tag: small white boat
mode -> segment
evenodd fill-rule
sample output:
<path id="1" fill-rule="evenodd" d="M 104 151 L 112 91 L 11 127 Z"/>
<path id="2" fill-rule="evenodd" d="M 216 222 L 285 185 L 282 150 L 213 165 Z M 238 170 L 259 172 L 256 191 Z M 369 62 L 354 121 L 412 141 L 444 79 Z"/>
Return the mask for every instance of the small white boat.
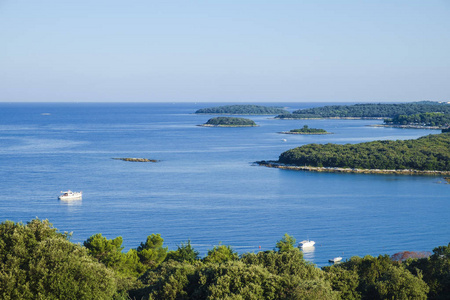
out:
<path id="1" fill-rule="evenodd" d="M 340 257 L 336 257 L 334 258 L 329 260 L 330 263 L 335 263 L 339 262 L 344 258 Z"/>
<path id="2" fill-rule="evenodd" d="M 301 248 L 305 248 L 312 247 L 315 245 L 315 242 L 308 239 L 308 240 L 301 241 L 299 244 L 300 249 Z"/>
<path id="3" fill-rule="evenodd" d="M 58 199 L 63 200 L 72 200 L 81 199 L 82 197 L 82 192 L 74 192 L 69 190 L 67 191 L 61 191 L 61 195 L 58 198 Z"/>

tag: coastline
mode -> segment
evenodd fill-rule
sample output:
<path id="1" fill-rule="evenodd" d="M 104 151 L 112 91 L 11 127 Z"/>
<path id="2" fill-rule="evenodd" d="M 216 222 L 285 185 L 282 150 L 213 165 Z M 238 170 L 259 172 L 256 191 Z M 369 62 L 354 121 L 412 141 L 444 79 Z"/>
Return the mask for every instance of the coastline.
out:
<path id="1" fill-rule="evenodd" d="M 444 128 L 445 127 L 435 126 L 431 126 L 413 125 L 400 125 L 376 124 L 374 125 L 368 125 L 366 126 L 373 127 L 381 127 L 394 128 L 413 129 L 427 129 L 440 130 Z"/>
<path id="2" fill-rule="evenodd" d="M 283 132 L 277 132 L 280 134 L 288 134 L 305 135 L 323 135 L 332 134 L 334 133 L 328 132 L 316 133 L 312 133 L 296 132 L 285 131 Z"/>
<path id="3" fill-rule="evenodd" d="M 204 127 L 257 127 L 260 125 L 216 125 L 204 124 L 200 124 L 202 125 L 197 125 L 195 126 Z"/>
<path id="4" fill-rule="evenodd" d="M 426 170 L 403 169 L 399 170 L 375 169 L 365 169 L 351 168 L 329 167 L 322 167 L 300 166 L 288 165 L 280 163 L 276 161 L 257 161 L 256 164 L 267 167 L 283 169 L 291 170 L 304 171 L 320 172 L 339 173 L 347 173 L 370 174 L 387 174 L 410 175 L 429 175 L 433 176 L 450 175 L 450 171 Z"/>
<path id="5" fill-rule="evenodd" d="M 274 119 L 291 120 L 310 120 L 329 119 L 335 119 L 340 120 L 338 119 L 347 120 L 383 120 L 387 118 L 385 117 L 322 117 L 310 118 L 306 117 L 292 118 L 284 118 L 274 117 Z"/>

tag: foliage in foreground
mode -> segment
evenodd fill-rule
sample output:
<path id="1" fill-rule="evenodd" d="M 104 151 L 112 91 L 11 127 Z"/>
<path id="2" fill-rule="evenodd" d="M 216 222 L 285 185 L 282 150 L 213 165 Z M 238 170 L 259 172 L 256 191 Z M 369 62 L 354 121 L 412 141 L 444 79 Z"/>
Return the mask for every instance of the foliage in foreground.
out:
<path id="1" fill-rule="evenodd" d="M 311 144 L 295 148 L 282 153 L 279 158 L 280 163 L 302 166 L 325 167 L 359 168 L 364 169 L 402 169 L 431 170 L 450 171 L 450 134 L 446 133 L 426 136 L 415 140 L 377 141 L 355 144 L 347 144 L 343 145 L 335 144 Z"/>
<path id="2" fill-rule="evenodd" d="M 160 235 L 152 234 L 138 247 L 123 254 L 122 238 L 107 239 L 100 234 L 93 235 L 81 245 L 70 243 L 68 234 L 61 234 L 47 221 L 35 219 L 25 225 L 8 221 L 0 224 L 0 299 L 7 299 L 427 299 L 450 299 L 450 245 L 436 248 L 430 257 L 415 259 L 409 258 L 402 262 L 383 256 L 353 257 L 346 262 L 321 269 L 303 259 L 303 254 L 295 245 L 295 239 L 287 234 L 277 243 L 274 250 L 255 253 L 246 253 L 239 256 L 230 246 L 220 245 L 210 250 L 205 257 L 201 259 L 189 241 L 170 252 L 164 245 Z"/>

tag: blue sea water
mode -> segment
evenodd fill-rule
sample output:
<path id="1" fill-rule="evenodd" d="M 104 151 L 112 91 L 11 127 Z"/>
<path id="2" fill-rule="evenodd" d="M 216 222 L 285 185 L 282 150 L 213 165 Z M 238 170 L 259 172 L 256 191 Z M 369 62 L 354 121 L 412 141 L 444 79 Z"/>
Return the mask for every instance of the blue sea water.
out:
<path id="1" fill-rule="evenodd" d="M 73 232 L 72 241 L 81 243 L 93 234 L 101 233 L 108 238 L 123 237 L 125 250 L 139 246 L 151 233 L 160 233 L 170 250 L 189 240 L 202 255 L 220 243 L 232 246 L 239 253 L 272 249 L 286 232 L 300 241 L 308 238 L 316 241 L 316 246 L 305 253 L 305 258 L 320 266 L 326 265 L 329 258 L 385 254 L 391 254 L 401 251 L 429 251 L 450 241 L 450 188 L 441 177 L 423 176 L 312 173 L 267 168 L 253 165 L 257 160 L 276 160 L 283 151 L 309 143 L 354 143 L 385 139 L 411 139 L 440 132 L 433 130 L 383 128 L 365 126 L 383 122 L 375 120 L 277 120 L 269 116 L 250 116 L 260 126 L 253 128 L 209 128 L 195 126 L 206 122 L 212 115 L 194 115 L 196 109 L 220 105 L 212 103 L 0 103 L 0 221 L 27 222 L 34 218 L 48 219 L 61 231 Z M 306 125 L 335 133 L 322 136 L 282 135 L 277 133 Z M 57 201 L 60 190 L 83 190 L 83 199 L 76 201 Z M 290 110 L 324 105 L 327 103 L 266 103 L 263 105 L 286 106 Z M 114 157 L 139 157 L 157 159 L 159 163 L 136 163 L 113 160 Z"/>

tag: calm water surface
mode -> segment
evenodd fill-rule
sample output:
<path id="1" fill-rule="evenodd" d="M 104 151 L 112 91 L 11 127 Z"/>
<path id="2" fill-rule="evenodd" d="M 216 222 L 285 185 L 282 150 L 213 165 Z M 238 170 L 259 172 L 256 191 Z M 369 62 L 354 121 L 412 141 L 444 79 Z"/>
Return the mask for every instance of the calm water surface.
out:
<path id="1" fill-rule="evenodd" d="M 306 258 L 320 266 L 326 265 L 328 259 L 337 256 L 392 254 L 399 251 L 431 251 L 434 247 L 447 244 L 450 239 L 450 186 L 444 183 L 442 177 L 418 176 L 309 173 L 266 168 L 252 165 L 253 161 L 277 159 L 280 152 L 309 143 L 355 143 L 383 139 L 411 139 L 439 132 L 432 130 L 412 130 L 367 127 L 382 121 L 364 120 L 276 120 L 268 116 L 250 116 L 260 126 L 255 128 L 207 128 L 197 127 L 213 116 L 192 114 L 198 108 L 218 106 L 212 103 L 166 104 L 15 104 L 1 103 L 0 108 L 0 219 L 26 222 L 36 217 L 49 220 L 61 231 L 73 232 L 72 242 L 82 242 L 95 233 L 100 233 L 109 238 L 123 236 L 125 249 L 136 248 L 150 234 L 160 232 L 170 250 L 188 239 L 202 255 L 219 243 L 230 245 L 240 253 L 272 249 L 285 232 L 300 240 L 308 238 L 316 241 L 316 247 L 304 254 Z M 277 133 L 306 125 L 325 129 L 335 134 L 320 136 L 281 135 Z M 83 190 L 83 200 L 67 202 L 57 200 L 60 190 Z M 136 163 L 113 160 L 114 157 L 142 157 L 161 160 L 157 163 Z M 325 105 L 308 103 L 284 104 L 289 110 Z"/>

